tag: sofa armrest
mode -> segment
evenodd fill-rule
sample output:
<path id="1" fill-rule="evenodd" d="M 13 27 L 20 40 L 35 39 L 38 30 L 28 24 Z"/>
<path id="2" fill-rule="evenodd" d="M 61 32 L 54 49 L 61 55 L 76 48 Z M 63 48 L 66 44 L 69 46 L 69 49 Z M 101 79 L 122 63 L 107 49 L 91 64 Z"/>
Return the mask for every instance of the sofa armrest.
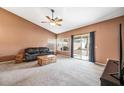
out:
<path id="1" fill-rule="evenodd" d="M 16 58 L 16 63 L 20 63 L 24 61 L 24 50 L 20 50 L 17 54 L 15 60 Z"/>

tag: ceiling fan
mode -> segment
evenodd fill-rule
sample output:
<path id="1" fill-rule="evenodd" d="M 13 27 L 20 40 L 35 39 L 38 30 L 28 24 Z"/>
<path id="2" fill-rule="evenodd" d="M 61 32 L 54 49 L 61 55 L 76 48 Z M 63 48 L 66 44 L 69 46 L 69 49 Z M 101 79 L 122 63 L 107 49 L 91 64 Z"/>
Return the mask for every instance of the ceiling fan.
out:
<path id="1" fill-rule="evenodd" d="M 54 19 L 54 12 L 56 12 L 52 9 L 50 9 L 52 13 L 52 16 L 51 17 L 47 16 L 46 17 L 48 20 L 48 22 L 46 21 L 41 21 L 41 23 L 48 23 L 51 25 L 56 26 L 61 26 L 63 20 L 58 18 L 59 17 L 55 17 Z"/>

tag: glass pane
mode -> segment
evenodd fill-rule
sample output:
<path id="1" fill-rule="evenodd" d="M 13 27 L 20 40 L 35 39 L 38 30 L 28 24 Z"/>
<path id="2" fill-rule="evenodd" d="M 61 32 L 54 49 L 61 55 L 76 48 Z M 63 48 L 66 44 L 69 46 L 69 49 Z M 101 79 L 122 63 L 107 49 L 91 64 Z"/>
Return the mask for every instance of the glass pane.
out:
<path id="1" fill-rule="evenodd" d="M 57 50 L 60 51 L 69 51 L 69 38 L 61 38 L 57 39 Z"/>
<path id="2" fill-rule="evenodd" d="M 84 34 L 82 35 L 78 35 L 74 36 L 74 47 L 73 51 L 74 55 L 73 53 L 74 58 L 83 59 L 84 60 L 88 60 L 89 58 L 88 57 L 89 53 L 88 55 L 89 51 L 89 34 Z"/>
<path id="3" fill-rule="evenodd" d="M 81 58 L 81 54 L 82 56 L 81 47 L 82 49 L 81 45 L 82 47 L 81 43 L 82 45 L 81 40 L 82 36 L 80 35 L 76 35 L 78 36 L 74 36 L 74 48 L 73 52 L 74 54 L 74 58 L 82 59 Z"/>

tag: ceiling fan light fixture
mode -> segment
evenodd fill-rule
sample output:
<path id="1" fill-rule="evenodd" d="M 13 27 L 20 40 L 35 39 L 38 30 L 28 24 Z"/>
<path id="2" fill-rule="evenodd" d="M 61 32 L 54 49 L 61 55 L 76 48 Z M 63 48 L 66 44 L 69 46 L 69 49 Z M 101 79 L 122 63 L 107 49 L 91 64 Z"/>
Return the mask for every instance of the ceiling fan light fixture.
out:
<path id="1" fill-rule="evenodd" d="M 50 22 L 50 25 L 55 26 L 56 24 L 54 22 Z"/>

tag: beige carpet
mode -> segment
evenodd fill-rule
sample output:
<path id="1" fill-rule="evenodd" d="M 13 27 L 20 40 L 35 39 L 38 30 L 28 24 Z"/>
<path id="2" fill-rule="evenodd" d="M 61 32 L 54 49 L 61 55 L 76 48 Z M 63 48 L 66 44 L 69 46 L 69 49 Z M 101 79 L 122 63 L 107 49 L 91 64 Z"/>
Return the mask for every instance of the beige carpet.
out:
<path id="1" fill-rule="evenodd" d="M 99 79 L 103 71 L 104 67 L 104 66 L 97 65 L 90 62 L 80 60 L 71 58 L 62 57 L 58 57 L 56 63 L 48 64 L 50 65 L 41 66 L 37 65 L 37 61 L 18 64 L 14 64 L 14 62 L 6 63 L 4 63 L 0 64 L 0 85 L 23 85 L 28 86 L 26 85 L 33 86 L 53 86 L 86 86 L 91 85 L 93 86 L 100 85 L 100 81 Z"/>

